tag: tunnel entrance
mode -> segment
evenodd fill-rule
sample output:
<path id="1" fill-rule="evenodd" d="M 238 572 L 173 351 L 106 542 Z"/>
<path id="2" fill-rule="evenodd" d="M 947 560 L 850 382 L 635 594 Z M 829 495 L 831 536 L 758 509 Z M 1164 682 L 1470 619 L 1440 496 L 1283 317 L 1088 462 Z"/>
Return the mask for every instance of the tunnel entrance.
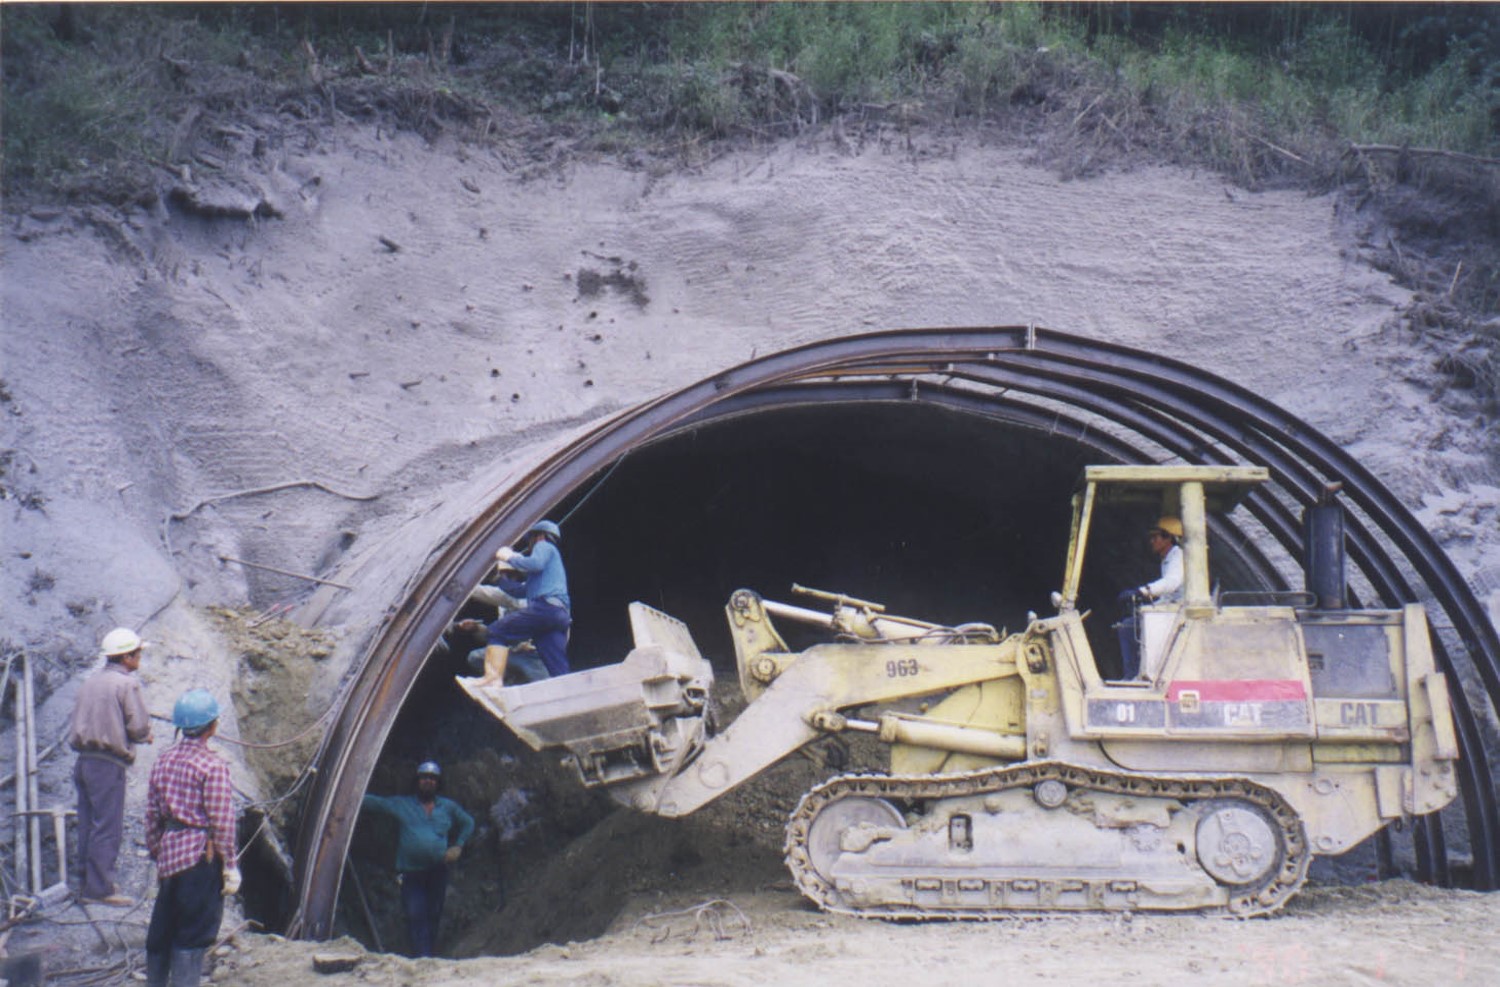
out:
<path id="1" fill-rule="evenodd" d="M 569 652 L 575 670 L 621 661 L 631 646 L 626 607 L 636 599 L 684 620 L 716 671 L 726 708 L 738 709 L 733 654 L 723 608 L 733 590 L 744 586 L 789 602 L 793 582 L 881 602 L 892 612 L 951 625 L 978 621 L 1014 631 L 1025 626 L 1028 611 L 1050 612 L 1049 594 L 1061 584 L 1075 482 L 1099 452 L 1049 434 L 925 403 L 865 402 L 782 408 L 717 420 L 653 441 L 592 478 L 547 515 L 561 522 L 575 621 Z M 370 781 L 372 792 L 410 791 L 414 764 L 432 758 L 445 765 L 445 791 L 475 814 L 480 830 L 452 879 L 446 950 L 462 955 L 521 952 L 543 943 L 595 937 L 616 919 L 626 888 L 600 891 L 611 880 L 633 882 L 634 888 L 715 895 L 749 882 L 783 883 L 779 831 L 800 792 L 861 756 L 860 750 L 818 749 L 772 771 L 730 799 L 685 820 L 666 820 L 626 812 L 598 793 L 587 792 L 549 755 L 536 755 L 456 688 L 452 676 L 470 674 L 461 648 L 434 651 L 403 707 Z M 404 935 L 390 853 L 394 836 L 373 819 L 361 819 L 340 904 L 340 925 L 370 945 L 399 950 Z M 1122 514 L 1105 520 L 1120 529 L 1091 564 L 1085 595 L 1099 601 L 1089 632 L 1101 664 L 1118 661 L 1111 623 L 1115 590 L 1156 575 L 1140 535 L 1148 518 Z M 1243 566 L 1226 551 L 1223 568 L 1248 579 Z M 459 616 L 492 617 L 472 608 Z"/>
<path id="2" fill-rule="evenodd" d="M 1300 518 L 1337 481 L 1351 510 L 1346 536 L 1361 606 L 1425 605 L 1436 618 L 1431 642 L 1438 667 L 1453 681 L 1479 681 L 1452 692 L 1464 832 L 1445 832 L 1456 815 L 1418 817 L 1409 829 L 1419 879 L 1447 885 L 1461 867 L 1479 889 L 1500 886 L 1500 816 L 1487 755 L 1488 717 L 1500 692 L 1500 641 L 1473 592 L 1429 533 L 1398 499 L 1334 442 L 1271 402 L 1214 375 L 1156 354 L 1030 326 L 906 330 L 839 337 L 758 358 L 514 455 L 474 483 L 476 495 L 407 522 L 426 534 L 395 552 L 367 552 L 344 563 L 351 584 L 381 587 L 340 602 L 320 591 L 302 613 L 307 621 L 363 619 L 370 636 L 354 643 L 363 661 L 341 695 L 302 813 L 296 867 L 298 903 L 287 932 L 319 940 L 349 927 L 347 861 L 362 791 L 408 784 L 414 750 L 445 743 L 489 762 L 452 778 L 501 830 L 513 823 L 517 791 L 554 835 L 570 823 L 554 806 L 578 797 L 577 787 L 531 789 L 518 779 L 529 763 L 451 694 L 452 659 L 428 661 L 430 648 L 501 545 L 543 515 L 563 521 L 577 618 L 574 663 L 580 668 L 620 659 L 627 644 L 622 604 L 637 597 L 687 621 L 723 672 L 721 606 L 730 588 L 747 585 L 777 599 L 791 581 L 856 592 L 833 583 L 857 574 L 865 596 L 937 621 L 980 620 L 1012 629 L 1055 588 L 1062 560 L 1064 502 L 1083 463 L 1257 464 L 1268 468 L 1272 483 L 1248 499 L 1249 516 L 1209 530 L 1211 576 L 1226 589 L 1286 589 L 1304 549 Z M 567 864 L 633 860 L 639 873 L 675 873 L 719 856 L 745 867 L 727 839 L 653 858 L 604 850 L 678 845 L 659 830 L 619 832 L 598 825 L 586 831 L 597 844 L 544 858 L 522 890 L 543 886 L 553 916 L 536 923 L 532 942 L 552 937 L 568 922 Z M 1122 543 L 1090 558 L 1080 603 L 1095 610 L 1085 627 L 1102 657 L 1114 592 L 1151 574 L 1150 560 L 1132 544 L 1149 518 L 1121 517 Z M 676 824 L 696 825 L 732 795 Z M 611 914 L 603 901 L 588 921 Z"/>

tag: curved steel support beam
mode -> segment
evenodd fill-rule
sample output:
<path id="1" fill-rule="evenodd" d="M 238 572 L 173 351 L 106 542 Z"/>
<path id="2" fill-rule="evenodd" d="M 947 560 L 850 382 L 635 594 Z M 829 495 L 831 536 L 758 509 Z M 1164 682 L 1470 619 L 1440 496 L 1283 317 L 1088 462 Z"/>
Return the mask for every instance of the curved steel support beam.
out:
<path id="1" fill-rule="evenodd" d="M 1031 327 L 910 330 L 845 337 L 786 350 L 730 369 L 605 421 L 512 482 L 486 510 L 442 547 L 381 628 L 354 677 L 321 750 L 299 833 L 296 891 L 299 907 L 289 933 L 317 939 L 330 935 L 342 867 L 362 793 L 397 713 L 440 633 L 484 574 L 495 549 L 518 538 L 529 524 L 627 452 L 685 427 L 777 405 L 777 388 L 835 383 L 814 399 L 838 401 L 883 378 L 891 395 L 932 387 L 932 399 L 1021 417 L 1034 426 L 1052 416 L 1070 439 L 1123 461 L 1141 461 L 1145 453 L 1120 439 L 1098 437 L 1087 424 L 1041 408 L 1027 409 L 1007 395 L 1014 391 L 1081 408 L 1189 462 L 1226 461 L 1229 453 L 1274 460 L 1273 477 L 1285 497 L 1305 507 L 1327 479 L 1344 479 L 1346 495 L 1397 548 L 1450 620 L 1494 705 L 1500 697 L 1500 640 L 1470 589 L 1427 531 L 1363 467 L 1311 427 L 1250 391 L 1182 363 L 1124 347 Z M 1464 756 L 1463 794 L 1479 888 L 1499 887 L 1500 818 L 1476 715 L 1460 690 L 1454 690 Z M 1416 596 L 1379 540 L 1358 526 L 1356 562 L 1388 603 Z M 1300 552 L 1300 528 L 1286 505 L 1269 493 L 1249 505 L 1256 518 L 1295 555 Z M 1419 856 L 1444 858 L 1439 826 L 1436 839 L 1419 840 Z M 938 385 L 944 377 L 966 381 L 974 391 Z M 814 391 L 785 391 L 805 402 Z M 1443 650 L 1439 658 L 1451 673 L 1452 659 Z M 1441 875 L 1443 867 L 1428 864 L 1423 870 Z"/>

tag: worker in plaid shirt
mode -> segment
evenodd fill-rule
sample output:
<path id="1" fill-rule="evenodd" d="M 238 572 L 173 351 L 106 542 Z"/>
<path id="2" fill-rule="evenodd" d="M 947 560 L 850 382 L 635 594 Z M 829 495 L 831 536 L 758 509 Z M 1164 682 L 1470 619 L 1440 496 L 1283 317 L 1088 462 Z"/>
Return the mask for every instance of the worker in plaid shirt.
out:
<path id="1" fill-rule="evenodd" d="M 157 868 L 159 887 L 146 938 L 147 984 L 152 987 L 198 987 L 205 954 L 216 940 L 223 914 L 223 896 L 235 894 L 240 887 L 231 781 L 228 763 L 207 747 L 208 740 L 217 732 L 219 704 L 206 689 L 185 691 L 174 707 L 173 722 L 183 737 L 158 757 L 149 777 L 145 833 L 148 851 Z"/>

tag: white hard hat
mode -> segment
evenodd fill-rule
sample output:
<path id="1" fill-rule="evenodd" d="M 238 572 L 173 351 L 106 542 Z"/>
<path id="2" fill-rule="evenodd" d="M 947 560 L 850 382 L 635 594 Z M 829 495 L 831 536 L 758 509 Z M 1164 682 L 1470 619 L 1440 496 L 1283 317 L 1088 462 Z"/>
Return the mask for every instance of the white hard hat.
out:
<path id="1" fill-rule="evenodd" d="M 113 630 L 104 637 L 101 643 L 101 654 L 107 657 L 116 657 L 129 654 L 142 648 L 145 644 L 134 631 L 128 628 L 121 627 Z"/>

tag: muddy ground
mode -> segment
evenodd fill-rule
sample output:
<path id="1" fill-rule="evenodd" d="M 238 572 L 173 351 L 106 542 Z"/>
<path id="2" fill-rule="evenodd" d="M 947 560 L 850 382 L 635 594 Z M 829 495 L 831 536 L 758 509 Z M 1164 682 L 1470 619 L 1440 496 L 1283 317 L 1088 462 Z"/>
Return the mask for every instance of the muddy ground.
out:
<path id="1" fill-rule="evenodd" d="M 353 940 L 316 944 L 249 938 L 223 958 L 221 982 L 254 987 L 309 981 L 317 955 L 359 960 L 350 972 L 317 977 L 317 983 L 474 987 L 490 983 L 747 987 L 767 983 L 851 982 L 892 987 L 914 983 L 985 983 L 1000 978 L 1010 982 L 1088 984 L 1107 978 L 1119 983 L 1166 986 L 1198 981 L 1243 987 L 1290 984 L 1360 987 L 1388 984 L 1492 984 L 1500 974 L 1500 946 L 1491 932 L 1500 912 L 1498 896 L 1439 890 L 1400 881 L 1357 888 L 1309 890 L 1276 919 L 1243 921 L 1172 916 L 1072 917 L 973 924 L 909 924 L 865 921 L 808 910 L 789 889 L 773 888 L 716 899 L 711 893 L 648 895 L 634 902 L 601 939 L 539 948 L 522 956 L 468 960 L 408 960 L 366 952 Z"/>

